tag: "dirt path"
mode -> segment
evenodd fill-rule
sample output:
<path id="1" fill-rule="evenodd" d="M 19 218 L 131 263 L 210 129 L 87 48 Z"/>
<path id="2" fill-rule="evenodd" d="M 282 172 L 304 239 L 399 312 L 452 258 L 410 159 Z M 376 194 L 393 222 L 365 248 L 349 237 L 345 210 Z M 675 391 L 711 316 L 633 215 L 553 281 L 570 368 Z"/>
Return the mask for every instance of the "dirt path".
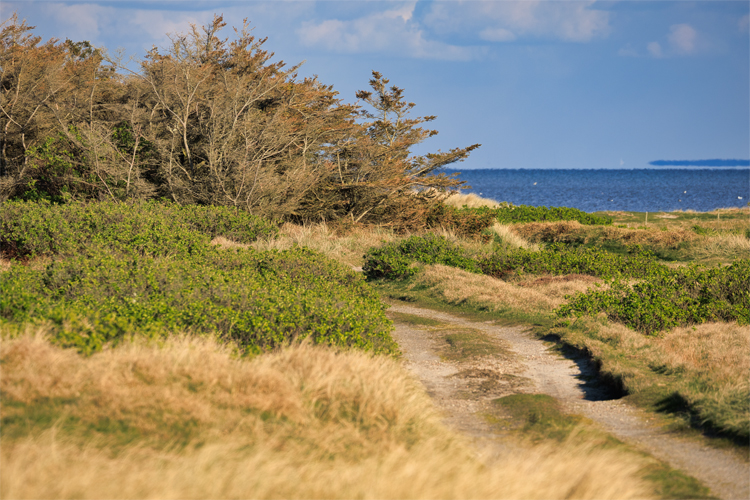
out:
<path id="1" fill-rule="evenodd" d="M 493 399 L 518 393 L 544 393 L 556 398 L 566 411 L 584 416 L 599 423 L 603 429 L 620 439 L 641 449 L 700 480 L 711 489 L 713 494 L 723 499 L 750 499 L 750 465 L 734 452 L 710 447 L 697 440 L 671 435 L 653 423 L 647 413 L 614 398 L 607 388 L 597 383 L 594 368 L 586 359 L 578 358 L 569 359 L 549 350 L 545 343 L 525 332 L 522 327 L 502 327 L 491 323 L 473 322 L 444 313 L 400 304 L 391 306 L 390 311 L 440 321 L 442 330 L 468 328 L 480 331 L 499 341 L 504 349 L 503 353 L 467 363 L 444 362 L 438 354 L 442 346 L 431 328 L 423 328 L 396 321 L 395 338 L 403 350 L 407 367 L 421 380 L 439 408 L 445 412 L 447 424 L 474 438 L 484 454 L 501 453 L 511 445 L 504 435 L 479 416 L 488 409 Z"/>

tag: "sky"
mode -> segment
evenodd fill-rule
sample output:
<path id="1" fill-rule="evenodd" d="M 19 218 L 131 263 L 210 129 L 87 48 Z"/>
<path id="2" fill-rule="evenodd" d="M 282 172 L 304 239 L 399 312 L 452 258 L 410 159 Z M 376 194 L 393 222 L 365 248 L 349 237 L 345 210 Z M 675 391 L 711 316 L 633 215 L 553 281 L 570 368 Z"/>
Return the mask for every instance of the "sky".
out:
<path id="1" fill-rule="evenodd" d="M 167 47 L 170 33 L 187 32 L 191 23 L 206 25 L 216 13 L 225 16 L 227 38 L 247 18 L 258 38 L 268 38 L 264 48 L 291 66 L 302 62 L 299 77 L 317 75 L 322 82 L 334 86 L 345 102 L 356 102 L 355 91 L 367 88 L 373 69 L 404 90 L 416 116 L 438 115 L 430 125 L 440 133 L 412 150 L 419 154 L 482 143 L 459 168 L 648 168 L 651 160 L 750 159 L 750 3 L 746 1 L 505 1 L 111 1 L 1 1 L 0 18 L 4 21 L 15 12 L 44 38 L 86 40 L 113 53 L 119 50 L 136 61 L 154 46 Z"/>

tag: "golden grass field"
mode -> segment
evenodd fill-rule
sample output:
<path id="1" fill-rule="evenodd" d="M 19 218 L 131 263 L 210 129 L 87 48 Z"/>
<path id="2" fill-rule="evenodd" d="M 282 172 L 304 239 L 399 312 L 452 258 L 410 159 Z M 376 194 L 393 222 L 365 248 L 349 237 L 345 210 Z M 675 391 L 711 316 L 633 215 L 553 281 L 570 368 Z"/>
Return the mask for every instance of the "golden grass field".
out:
<path id="1" fill-rule="evenodd" d="M 611 498 L 647 498 L 652 494 L 638 477 L 644 463 L 635 455 L 574 442 L 526 448 L 488 463 L 478 459 L 463 440 L 444 427 L 424 391 L 394 359 L 303 345 L 252 359 L 237 359 L 228 348 L 208 339 L 175 338 L 160 345 L 132 343 L 87 357 L 52 346 L 39 331 L 1 340 L 4 427 L 1 444 L 0 495 L 4 498 Z"/>

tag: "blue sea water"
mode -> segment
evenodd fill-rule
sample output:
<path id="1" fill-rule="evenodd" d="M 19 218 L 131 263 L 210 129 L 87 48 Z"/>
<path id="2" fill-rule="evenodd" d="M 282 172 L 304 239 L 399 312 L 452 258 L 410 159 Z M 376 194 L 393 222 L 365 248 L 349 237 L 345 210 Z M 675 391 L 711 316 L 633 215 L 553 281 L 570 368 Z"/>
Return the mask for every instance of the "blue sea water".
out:
<path id="1" fill-rule="evenodd" d="M 614 210 L 650 212 L 682 210 L 709 211 L 718 208 L 741 207 L 746 206 L 750 200 L 750 169 L 743 168 L 729 169 L 671 169 L 603 169 L 595 170 L 553 169 L 499 169 L 445 170 L 449 173 L 460 172 L 459 178 L 472 187 L 463 193 L 471 192 L 498 201 L 505 201 L 518 205 L 574 207 L 587 212 Z"/>

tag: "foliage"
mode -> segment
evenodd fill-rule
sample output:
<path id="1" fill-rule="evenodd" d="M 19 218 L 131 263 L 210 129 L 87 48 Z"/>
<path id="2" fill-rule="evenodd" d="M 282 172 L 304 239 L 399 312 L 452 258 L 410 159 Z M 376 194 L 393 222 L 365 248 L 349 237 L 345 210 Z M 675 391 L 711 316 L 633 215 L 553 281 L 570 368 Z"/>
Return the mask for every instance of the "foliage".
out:
<path id="1" fill-rule="evenodd" d="M 503 279 L 524 274 L 584 274 L 605 278 L 624 277 L 639 278 L 649 276 L 662 270 L 664 266 L 657 263 L 650 253 L 636 249 L 634 255 L 618 255 L 594 248 L 570 248 L 560 244 L 554 244 L 539 251 L 534 251 L 521 248 L 497 247 L 491 255 L 477 258 L 470 257 L 456 244 L 451 243 L 443 237 L 428 234 L 423 236 L 413 236 L 401 242 L 396 242 L 368 252 L 364 269 L 369 278 L 403 278 L 415 274 L 410 264 L 415 261 L 427 264 L 439 263 Z"/>
<path id="2" fill-rule="evenodd" d="M 750 324 L 750 259 L 741 259 L 728 266 L 709 268 L 695 265 L 676 269 L 663 268 L 644 281 L 631 285 L 622 280 L 615 280 L 607 290 L 595 290 L 576 294 L 569 302 L 556 310 L 559 317 L 595 315 L 602 311 L 611 319 L 625 324 L 641 332 L 649 334 L 675 327 L 714 321 L 736 321 L 740 324 Z"/>
<path id="3" fill-rule="evenodd" d="M 184 256 L 202 252 L 209 241 L 216 236 L 223 236 L 241 243 L 249 243 L 259 238 L 274 237 L 278 231 L 277 224 L 245 212 L 223 207 L 184 206 L 154 202 L 136 202 L 126 203 L 104 202 L 93 203 L 73 202 L 61 206 L 48 203 L 16 202 L 9 201 L 0 205 L 0 252 L 11 258 L 21 258 L 45 255 L 85 253 L 94 247 L 153 256 Z"/>
<path id="4" fill-rule="evenodd" d="M 650 252 L 634 248 L 632 255 L 620 255 L 611 253 L 598 248 L 577 247 L 573 248 L 560 244 L 552 244 L 539 251 L 535 251 L 519 248 L 496 252 L 480 261 L 479 265 L 485 274 L 502 279 L 526 273 L 531 274 L 550 274 L 555 275 L 574 274 L 584 274 L 607 279 L 621 276 L 631 278 L 645 278 L 666 268 L 657 262 Z"/>
<path id="5" fill-rule="evenodd" d="M 403 100 L 403 89 L 387 85 L 389 81 L 374 71 L 370 92 L 358 91 L 357 98 L 375 111 L 366 111 L 357 104 L 343 104 L 334 88 L 313 78 L 297 78 L 297 65 L 287 69 L 283 61 L 271 62 L 273 54 L 263 49 L 266 39 L 255 39 L 246 21 L 231 42 L 219 35 L 225 24 L 221 15 L 202 28 L 193 25 L 189 33 L 170 35 L 171 45 L 167 50 L 151 49 L 135 73 L 87 42 L 49 40 L 46 44 L 30 32 L 34 29 L 13 16 L 0 26 L 0 199 L 45 200 L 60 202 L 75 200 L 121 200 L 166 198 L 177 203 L 226 206 L 265 216 L 303 222 L 348 218 L 355 222 L 403 224 L 401 207 L 416 194 L 428 209 L 441 198 L 444 191 L 462 184 L 454 178 L 435 173 L 444 166 L 464 159 L 477 145 L 419 156 L 411 156 L 410 149 L 438 132 L 418 127 L 435 117 L 409 118 L 413 104 Z"/>
<path id="6" fill-rule="evenodd" d="M 410 203 L 430 207 L 430 202 L 439 201 L 447 195 L 446 190 L 463 184 L 452 176 L 441 174 L 433 175 L 443 167 L 464 160 L 480 144 L 419 156 L 410 156 L 410 148 L 439 133 L 419 126 L 437 118 L 432 116 L 414 118 L 409 116 L 415 104 L 404 100 L 404 90 L 394 85 L 388 87 L 389 80 L 374 70 L 370 82 L 371 91 L 358 91 L 356 96 L 373 110 L 358 109 L 358 117 L 365 122 L 348 138 L 329 150 L 327 158 L 333 172 L 327 182 L 311 189 L 306 210 L 316 215 L 311 218 L 327 220 L 348 217 L 355 221 L 373 221 L 378 223 L 394 220 L 401 221 L 398 225 L 403 226 L 408 220 L 401 209 Z M 415 214 L 420 222 L 420 209 Z"/>
<path id="7" fill-rule="evenodd" d="M 489 207 L 463 208 L 466 211 L 470 211 L 480 214 L 490 213 L 494 214 L 495 220 L 504 224 L 534 222 L 577 221 L 585 225 L 611 225 L 613 220 L 609 217 L 604 217 L 584 212 L 574 208 L 562 207 L 557 207 L 535 206 L 503 204 L 504 205 L 496 208 Z"/>
<path id="8" fill-rule="evenodd" d="M 603 312 L 611 319 L 625 324 L 643 333 L 650 334 L 674 327 L 713 321 L 737 321 L 741 324 L 750 324 L 750 259 L 738 260 L 730 266 L 710 268 L 694 265 L 689 267 L 673 269 L 657 262 L 652 253 L 635 248 L 631 255 L 614 254 L 598 248 L 578 247 L 573 248 L 560 244 L 553 244 L 539 251 L 516 248 L 498 247 L 494 253 L 486 257 L 472 258 L 457 245 L 449 243 L 445 238 L 428 235 L 414 237 L 369 251 L 363 268 L 368 279 L 401 279 L 413 276 L 417 271 L 413 263 L 441 264 L 481 273 L 501 279 L 513 278 L 523 274 L 548 275 L 584 274 L 603 278 L 609 282 L 609 288 L 602 290 L 593 289 L 568 298 L 569 302 L 555 311 L 559 317 L 594 315 Z M 629 283 L 634 279 L 641 280 L 634 284 Z"/>
<path id="9" fill-rule="evenodd" d="M 444 237 L 428 233 L 422 236 L 412 236 L 402 241 L 369 250 L 365 256 L 365 263 L 363 267 L 363 272 L 368 279 L 384 278 L 389 279 L 402 279 L 413 275 L 417 271 L 412 264 L 416 261 L 426 264 L 442 264 L 457 267 L 474 272 L 480 272 L 476 261 L 467 256 L 461 247 L 451 242 Z"/>
<path id="10" fill-rule="evenodd" d="M 177 259 L 101 251 L 53 262 L 39 271 L 18 264 L 0 275 L 0 319 L 13 323 L 48 321 L 57 343 L 87 352 L 99 350 L 105 345 L 131 336 L 133 332 L 154 337 L 165 337 L 175 332 L 186 331 L 196 334 L 213 334 L 234 342 L 246 352 L 264 351 L 309 337 L 315 343 L 354 347 L 379 352 L 394 352 L 395 346 L 389 335 L 390 324 L 384 316 L 384 306 L 361 278 L 343 266 L 309 250 L 298 248 L 283 252 L 229 251 L 206 246 L 204 252 Z"/>

